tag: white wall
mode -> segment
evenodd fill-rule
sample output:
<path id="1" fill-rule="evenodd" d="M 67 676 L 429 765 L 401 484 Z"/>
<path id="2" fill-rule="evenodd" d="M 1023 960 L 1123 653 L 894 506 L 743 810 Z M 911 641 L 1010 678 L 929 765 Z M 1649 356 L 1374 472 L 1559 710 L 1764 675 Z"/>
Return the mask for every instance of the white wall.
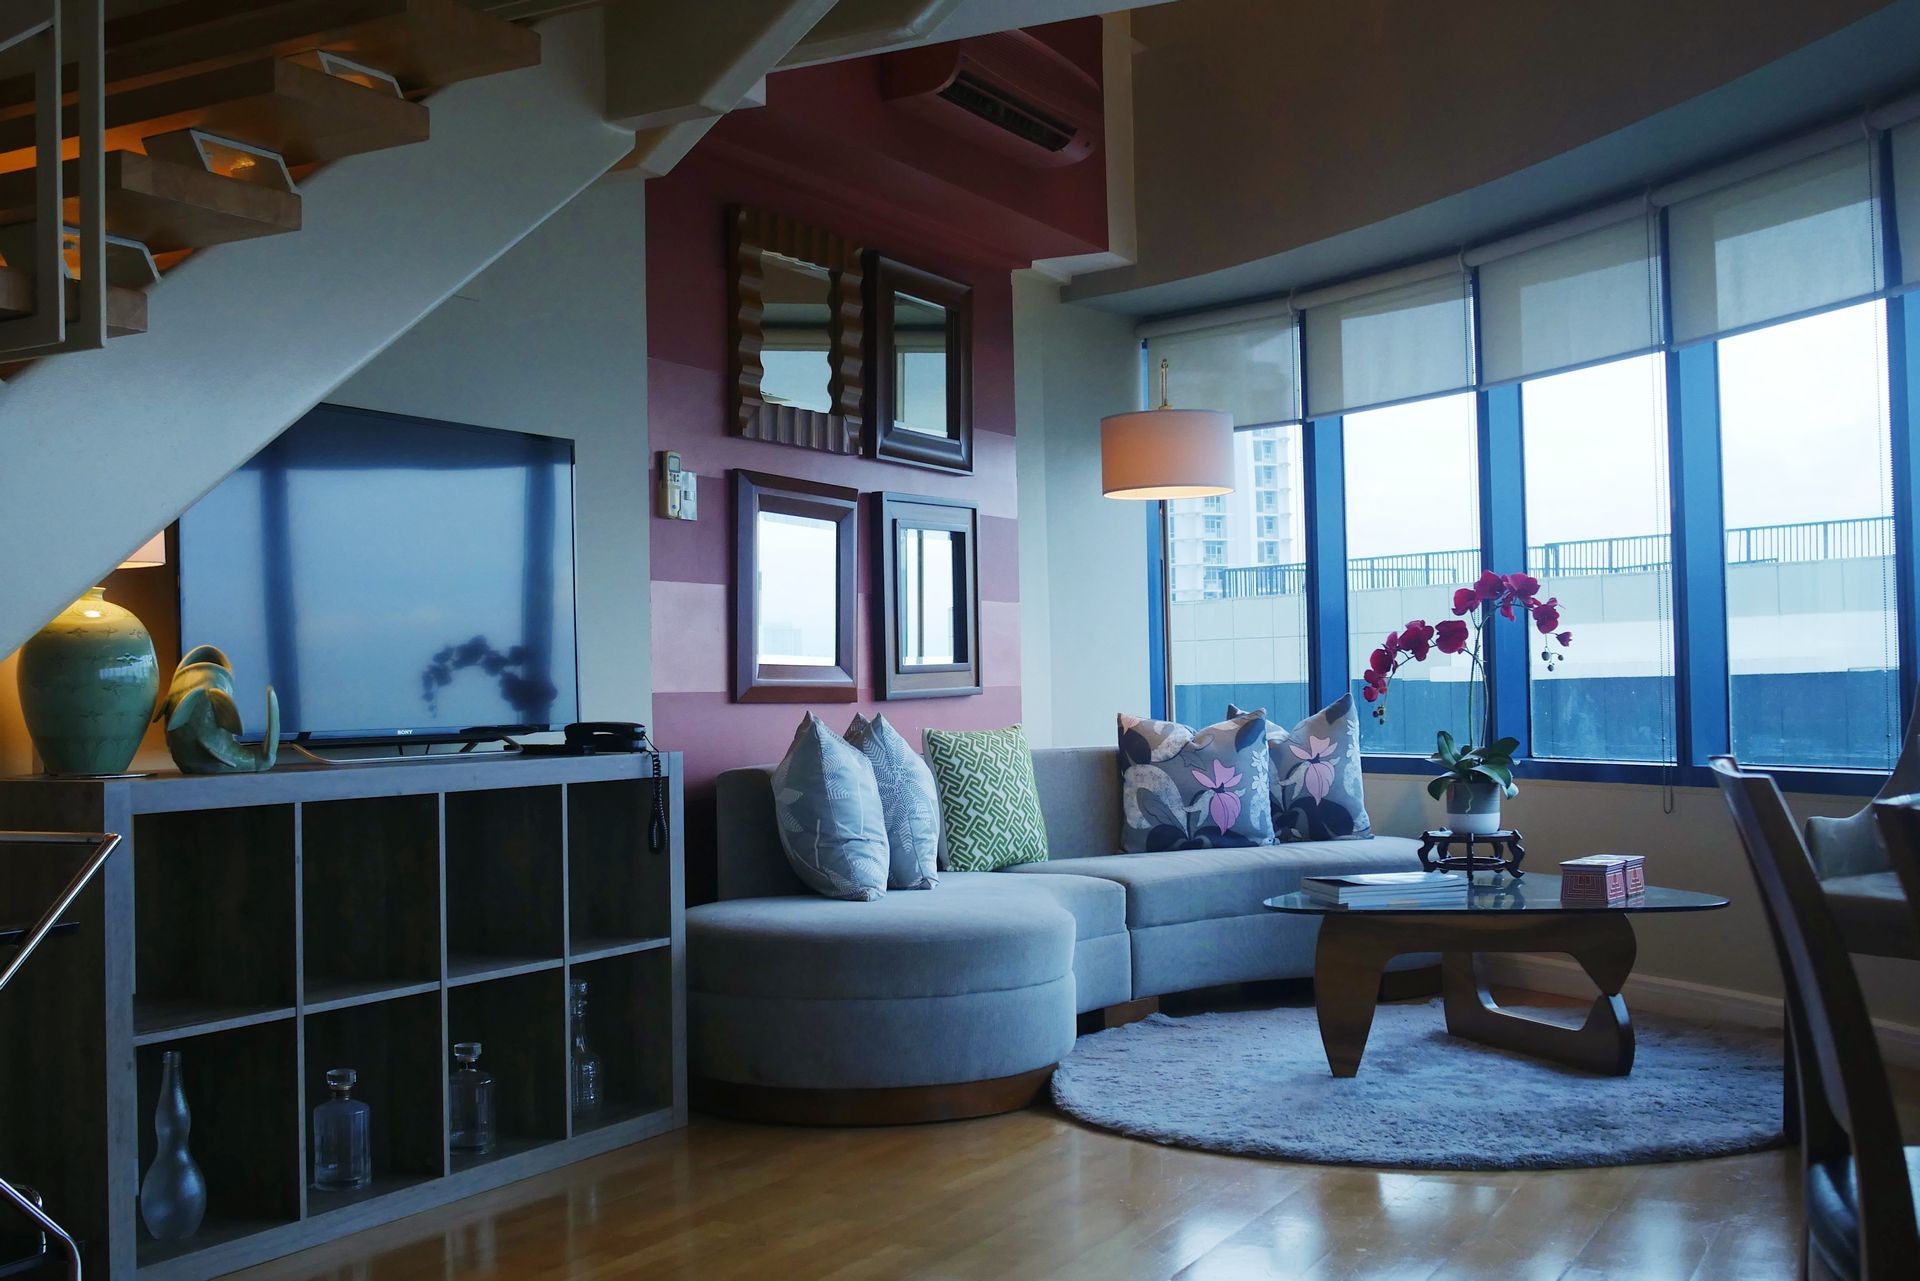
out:
<path id="1" fill-rule="evenodd" d="M 325 399 L 354 406 L 573 439 L 576 449 L 577 618 L 583 719 L 651 720 L 648 455 L 645 297 L 644 184 L 632 174 L 610 177 L 587 189 Z"/>
<path id="2" fill-rule="evenodd" d="M 1141 503 L 1105 499 L 1100 492 L 1099 425 L 1101 416 L 1138 407 L 1139 351 L 1131 320 L 1060 302 L 1057 284 L 1035 273 L 1023 272 L 1013 282 L 1021 568 L 1023 716 L 1034 744 L 1059 746 L 1108 744 L 1114 740 L 1114 715 L 1122 709 L 1144 715 L 1149 709 L 1145 509 Z"/>

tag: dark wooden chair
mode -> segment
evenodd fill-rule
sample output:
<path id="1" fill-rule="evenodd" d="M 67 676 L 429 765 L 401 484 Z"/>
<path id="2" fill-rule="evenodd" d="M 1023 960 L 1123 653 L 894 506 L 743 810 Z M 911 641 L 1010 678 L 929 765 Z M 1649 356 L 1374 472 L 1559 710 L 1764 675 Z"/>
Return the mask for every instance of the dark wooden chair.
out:
<path id="1" fill-rule="evenodd" d="M 1920 1232 L 1916 1228 L 1916 1186 L 1920 1186 L 1920 1149 L 1903 1148 L 1891 1087 L 1880 1055 L 1868 1009 L 1835 917 L 1810 857 L 1776 784 L 1768 775 L 1744 772 L 1731 757 L 1716 757 L 1712 765 L 1736 823 L 1766 909 L 1787 986 L 1789 1027 L 1798 1057 L 1804 1205 L 1808 1232 L 1808 1272 L 1813 1276 L 1882 1281 L 1913 1276 L 1920 1259 Z"/>

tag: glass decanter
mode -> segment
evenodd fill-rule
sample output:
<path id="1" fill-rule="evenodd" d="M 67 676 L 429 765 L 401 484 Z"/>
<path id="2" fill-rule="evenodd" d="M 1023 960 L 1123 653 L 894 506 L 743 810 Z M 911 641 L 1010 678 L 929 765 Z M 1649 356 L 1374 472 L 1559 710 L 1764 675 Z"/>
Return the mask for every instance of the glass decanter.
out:
<path id="1" fill-rule="evenodd" d="M 599 1057 L 589 1048 L 586 1034 L 588 985 L 584 980 L 570 983 L 571 1069 L 570 1094 L 573 1116 L 577 1118 L 588 1116 L 598 1111 L 602 1101 Z"/>
<path id="2" fill-rule="evenodd" d="M 315 1106 L 313 1117 L 314 1188 L 325 1191 L 347 1191 L 366 1187 L 371 1181 L 370 1110 L 366 1103 L 351 1098 L 350 1093 L 357 1081 L 357 1072 L 347 1067 L 328 1070 L 325 1079 L 333 1097 Z"/>
<path id="3" fill-rule="evenodd" d="M 495 1144 L 494 1077 L 477 1065 L 483 1046 L 477 1042 L 466 1042 L 453 1045 L 453 1053 L 457 1066 L 449 1081 L 449 1142 L 451 1149 L 458 1152 L 485 1153 L 492 1151 Z"/>

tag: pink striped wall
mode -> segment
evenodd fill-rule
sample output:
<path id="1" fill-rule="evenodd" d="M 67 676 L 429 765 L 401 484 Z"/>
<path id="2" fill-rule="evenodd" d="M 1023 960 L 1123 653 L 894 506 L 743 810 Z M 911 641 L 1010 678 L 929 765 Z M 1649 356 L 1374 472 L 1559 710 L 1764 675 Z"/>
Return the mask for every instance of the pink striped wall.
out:
<path id="1" fill-rule="evenodd" d="M 983 253 L 980 226 L 956 227 L 950 238 L 928 233 L 940 220 L 923 207 L 909 217 L 886 199 L 888 164 L 875 163 L 872 186 L 857 201 L 793 181 L 806 159 L 792 153 L 792 130 L 778 126 L 779 95 L 767 109 L 737 113 L 669 176 L 649 183 L 647 200 L 649 429 L 653 451 L 675 450 L 700 478 L 700 519 L 694 523 L 653 520 L 651 548 L 653 703 L 657 741 L 687 754 L 690 897 L 710 897 L 712 781 L 725 768 L 778 760 L 806 709 L 803 705 L 735 704 L 731 699 L 732 646 L 729 583 L 732 574 L 730 470 L 741 468 L 853 487 L 865 494 L 886 490 L 964 498 L 981 508 L 982 694 L 970 697 L 879 702 L 868 594 L 873 579 L 871 513 L 862 509 L 858 664 L 859 702 L 817 708 L 837 730 L 857 712 L 883 712 L 913 741 L 926 727 L 993 728 L 1017 722 L 1021 714 L 1018 549 L 1010 270 L 1037 255 L 1031 245 L 1004 244 Z M 836 232 L 866 247 L 971 285 L 974 291 L 974 410 L 976 470 L 969 477 L 734 438 L 728 431 L 725 209 L 732 204 L 756 205 Z M 780 139 L 778 158 L 764 159 L 755 150 L 755 128 Z M 844 174 L 849 157 L 843 144 L 834 153 L 835 172 Z M 1103 181 L 1090 165 L 1086 181 Z"/>

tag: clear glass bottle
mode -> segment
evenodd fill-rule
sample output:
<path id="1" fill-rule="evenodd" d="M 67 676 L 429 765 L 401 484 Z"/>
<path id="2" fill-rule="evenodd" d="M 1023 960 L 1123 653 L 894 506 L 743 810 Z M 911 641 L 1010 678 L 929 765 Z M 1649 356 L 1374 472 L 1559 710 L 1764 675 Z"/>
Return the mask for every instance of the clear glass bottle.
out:
<path id="1" fill-rule="evenodd" d="M 570 1095 L 573 1116 L 577 1118 L 589 1116 L 598 1111 L 602 1101 L 600 1069 L 600 1060 L 589 1047 L 586 1034 L 588 985 L 583 979 L 570 983 L 571 1069 Z"/>
<path id="2" fill-rule="evenodd" d="M 478 1042 L 454 1043 L 453 1054 L 457 1066 L 449 1080 L 449 1145 L 454 1152 L 489 1153 L 495 1145 L 494 1077 L 477 1065 L 483 1046 Z"/>
<path id="3" fill-rule="evenodd" d="M 313 1119 L 314 1188 L 325 1191 L 347 1191 L 366 1187 L 371 1181 L 370 1110 L 366 1103 L 350 1098 L 350 1091 L 357 1082 L 356 1070 L 337 1067 L 326 1072 L 326 1082 L 333 1096 L 315 1107 Z"/>

